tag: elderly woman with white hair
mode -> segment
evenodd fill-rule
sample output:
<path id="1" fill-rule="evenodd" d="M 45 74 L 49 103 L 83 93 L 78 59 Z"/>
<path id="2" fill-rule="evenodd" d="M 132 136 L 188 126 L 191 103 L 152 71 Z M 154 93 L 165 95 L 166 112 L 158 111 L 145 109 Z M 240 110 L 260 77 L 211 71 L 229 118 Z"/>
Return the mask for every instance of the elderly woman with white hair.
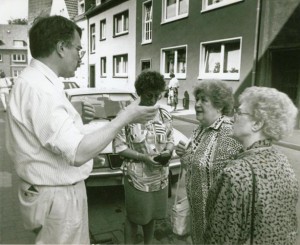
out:
<path id="1" fill-rule="evenodd" d="M 244 244 L 248 242 L 252 244 L 272 244 L 281 245 L 295 244 L 297 232 L 296 206 L 298 198 L 298 183 L 294 172 L 286 156 L 273 147 L 272 143 L 281 139 L 294 129 L 297 113 L 297 109 L 287 95 L 272 88 L 260 87 L 249 87 L 239 97 L 240 107 L 235 110 L 233 130 L 233 136 L 242 143 L 244 150 L 224 168 L 214 185 L 210 190 L 207 202 L 207 225 L 205 233 L 205 244 Z"/>

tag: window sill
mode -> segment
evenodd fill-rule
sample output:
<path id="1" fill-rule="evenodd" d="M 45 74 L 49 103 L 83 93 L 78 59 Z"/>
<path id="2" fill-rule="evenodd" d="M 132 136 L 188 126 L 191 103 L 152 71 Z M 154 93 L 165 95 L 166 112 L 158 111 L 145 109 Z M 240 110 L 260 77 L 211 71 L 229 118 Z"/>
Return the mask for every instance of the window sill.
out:
<path id="1" fill-rule="evenodd" d="M 152 40 L 148 41 L 143 41 L 141 44 L 141 45 L 145 45 L 153 43 L 152 42 Z"/>
<path id="2" fill-rule="evenodd" d="M 161 24 L 165 24 L 179 20 L 183 19 L 188 17 L 188 14 L 183 14 L 185 15 L 182 15 L 174 17 L 168 19 L 164 19 L 161 23 Z"/>
<path id="3" fill-rule="evenodd" d="M 224 7 L 240 2 L 245 1 L 243 0 L 231 0 L 227 2 L 222 2 L 214 4 L 211 6 L 207 6 L 205 9 L 201 10 L 201 13 L 209 12 L 209 11 Z"/>
<path id="4" fill-rule="evenodd" d="M 121 36 L 128 35 L 129 34 L 128 30 L 127 32 L 118 33 L 114 34 L 113 38 L 120 37 Z"/>
<path id="5" fill-rule="evenodd" d="M 240 80 L 240 74 L 238 73 L 234 74 L 200 74 L 198 77 L 198 79 L 212 79 L 225 80 L 229 80 L 236 81 Z"/>

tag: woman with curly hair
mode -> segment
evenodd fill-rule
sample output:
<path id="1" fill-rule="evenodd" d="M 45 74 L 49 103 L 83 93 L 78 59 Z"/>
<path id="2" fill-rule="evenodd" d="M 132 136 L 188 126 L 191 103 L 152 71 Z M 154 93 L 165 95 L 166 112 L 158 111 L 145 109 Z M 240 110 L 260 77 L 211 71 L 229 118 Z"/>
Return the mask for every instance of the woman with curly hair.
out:
<path id="1" fill-rule="evenodd" d="M 233 96 L 231 88 L 221 81 L 207 80 L 199 83 L 194 89 L 196 118 L 199 122 L 198 126 L 194 131 L 190 140 L 190 144 L 187 147 L 181 142 L 177 145 L 176 150 L 177 155 L 181 156 L 181 162 L 185 167 L 187 171 L 186 178 L 186 185 L 187 195 L 190 205 L 191 229 L 191 233 L 193 244 L 203 244 L 203 235 L 206 225 L 205 211 L 207 196 L 209 190 L 214 182 L 216 177 L 224 167 L 224 161 L 237 154 L 242 147 L 237 141 L 230 137 L 232 133 L 232 119 L 228 116 L 232 114 L 233 104 Z"/>
<path id="2" fill-rule="evenodd" d="M 118 134 L 113 143 L 116 152 L 125 158 L 124 162 L 122 166 L 124 174 L 125 204 L 126 211 L 125 236 L 125 244 L 135 244 L 138 225 L 142 226 L 144 237 L 144 244 L 151 244 L 154 233 L 155 220 L 165 218 L 167 213 L 168 181 L 168 176 L 169 172 L 168 163 L 173 151 L 174 143 L 173 135 L 172 118 L 170 114 L 167 110 L 161 108 L 154 119 L 144 124 L 129 124 Z M 140 74 L 135 83 L 136 92 L 140 98 L 140 106 L 152 106 L 156 104 L 165 88 L 165 82 L 163 77 L 160 73 L 153 71 L 147 71 Z M 161 159 L 154 158 L 160 153 Z"/>
<path id="3" fill-rule="evenodd" d="M 249 241 L 253 244 L 284 245 L 295 244 L 297 231 L 296 205 L 298 198 L 298 184 L 295 174 L 288 161 L 287 157 L 278 151 L 272 144 L 281 139 L 294 129 L 297 113 L 297 109 L 287 95 L 273 88 L 259 87 L 249 87 L 239 97 L 240 106 L 235 112 L 233 130 L 233 136 L 241 142 L 244 149 L 239 155 L 226 166 L 210 191 L 207 203 L 207 226 L 204 244 L 244 244 Z"/>

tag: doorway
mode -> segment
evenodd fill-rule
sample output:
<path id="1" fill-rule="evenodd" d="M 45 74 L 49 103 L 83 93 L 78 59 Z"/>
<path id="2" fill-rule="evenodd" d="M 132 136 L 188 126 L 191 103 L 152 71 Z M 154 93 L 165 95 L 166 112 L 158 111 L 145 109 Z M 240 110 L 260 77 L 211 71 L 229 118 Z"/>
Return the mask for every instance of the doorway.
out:
<path id="1" fill-rule="evenodd" d="M 90 72 L 89 87 L 90 87 L 94 88 L 95 86 L 95 65 L 90 65 L 90 70 L 89 74 Z"/>
<path id="2" fill-rule="evenodd" d="M 272 51 L 271 76 L 271 82 L 273 87 L 287 94 L 291 99 L 299 110 L 300 106 L 300 49 L 291 49 L 285 50 L 279 49 L 281 50 L 276 50 Z"/>

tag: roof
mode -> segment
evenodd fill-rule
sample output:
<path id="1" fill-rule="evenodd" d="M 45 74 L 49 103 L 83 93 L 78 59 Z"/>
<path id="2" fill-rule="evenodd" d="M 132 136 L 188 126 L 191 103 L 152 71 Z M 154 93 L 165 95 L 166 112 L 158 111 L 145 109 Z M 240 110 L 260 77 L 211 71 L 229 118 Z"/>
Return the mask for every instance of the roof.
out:
<path id="1" fill-rule="evenodd" d="M 78 0 L 65 0 L 65 2 L 69 15 L 70 19 L 72 19 L 73 20 L 78 13 Z"/>
<path id="2" fill-rule="evenodd" d="M 29 26 L 27 25 L 16 25 L 0 24 L 0 49 L 11 50 L 11 49 L 16 50 L 26 50 L 28 49 L 28 45 L 27 41 L 28 37 L 28 32 Z M 23 42 L 23 46 L 16 46 L 14 45 L 14 41 L 21 41 Z"/>
<path id="3" fill-rule="evenodd" d="M 28 3 L 28 11 L 29 9 L 28 16 L 28 23 L 31 24 L 33 23 L 34 19 L 38 17 L 39 16 L 49 16 L 51 11 L 52 1 L 54 0 L 29 0 Z"/>

